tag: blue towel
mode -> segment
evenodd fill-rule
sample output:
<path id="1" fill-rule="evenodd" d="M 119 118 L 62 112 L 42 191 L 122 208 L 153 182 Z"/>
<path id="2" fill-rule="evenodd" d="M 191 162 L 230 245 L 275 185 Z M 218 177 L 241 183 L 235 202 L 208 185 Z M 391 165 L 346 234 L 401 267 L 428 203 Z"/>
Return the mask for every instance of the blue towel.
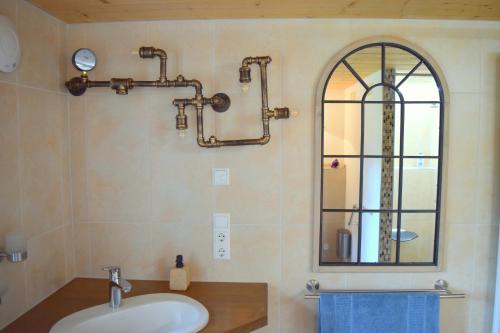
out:
<path id="1" fill-rule="evenodd" d="M 319 333 L 439 333 L 439 294 L 430 292 L 412 293 L 324 293 L 320 294 L 319 315 Z"/>

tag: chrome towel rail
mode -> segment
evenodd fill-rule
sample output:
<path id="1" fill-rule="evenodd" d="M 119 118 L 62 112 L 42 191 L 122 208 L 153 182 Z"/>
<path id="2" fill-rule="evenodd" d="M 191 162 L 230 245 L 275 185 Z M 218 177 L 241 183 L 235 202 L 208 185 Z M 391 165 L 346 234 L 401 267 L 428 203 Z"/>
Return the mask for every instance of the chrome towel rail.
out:
<path id="1" fill-rule="evenodd" d="M 466 294 L 453 292 L 449 290 L 449 283 L 445 280 L 437 280 L 434 285 L 434 289 L 392 289 L 386 290 L 382 289 L 350 290 L 321 290 L 320 285 L 318 281 L 313 279 L 308 281 L 306 285 L 308 292 L 304 295 L 304 299 L 319 299 L 321 293 L 380 293 L 395 292 L 393 293 L 402 292 L 436 292 L 440 294 L 440 298 L 466 298 Z"/>

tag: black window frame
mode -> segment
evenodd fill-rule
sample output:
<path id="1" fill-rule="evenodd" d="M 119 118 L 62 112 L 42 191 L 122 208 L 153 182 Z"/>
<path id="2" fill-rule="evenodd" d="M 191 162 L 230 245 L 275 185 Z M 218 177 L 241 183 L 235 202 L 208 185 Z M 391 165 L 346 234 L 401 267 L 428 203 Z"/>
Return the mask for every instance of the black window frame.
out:
<path id="1" fill-rule="evenodd" d="M 441 213 L 443 154 L 443 146 L 445 115 L 445 100 L 442 82 L 436 71 L 426 58 L 416 51 L 409 47 L 395 42 L 373 42 L 357 47 L 346 54 L 337 62 L 328 75 L 323 88 L 321 104 L 321 166 L 320 189 L 319 262 L 319 266 L 434 266 L 438 266 Z M 383 155 L 364 155 L 365 104 L 372 103 L 388 103 L 381 101 L 365 101 L 366 97 L 375 87 L 386 86 L 395 91 L 399 97 L 399 101 L 394 101 L 395 104 L 400 104 L 400 145 L 398 155 L 389 156 Z M 359 155 L 329 155 L 324 153 L 325 104 L 345 104 L 352 103 L 361 104 L 361 146 Z M 324 172 L 323 165 L 325 158 L 359 158 L 360 167 L 359 196 L 358 208 L 348 209 L 329 209 L 323 207 L 323 180 Z M 397 209 L 388 210 L 378 209 L 363 209 L 363 164 L 365 158 L 388 158 L 388 157 L 399 160 L 398 191 Z M 404 155 L 405 104 L 439 104 L 439 144 L 437 156 L 420 156 Z M 359 220 L 357 262 L 334 262 L 322 260 L 323 214 L 329 212 L 336 213 L 357 213 Z M 361 262 L 361 241 L 363 213 L 371 212 L 381 213 L 388 212 L 397 213 L 397 233 L 395 262 Z M 438 161 L 436 204 L 435 209 L 402 209 L 403 171 L 404 160 L 416 158 L 433 159 Z M 403 213 L 435 213 L 435 222 L 433 260 L 429 262 L 400 262 L 401 234 L 401 218 Z M 399 88 L 421 65 L 425 65 L 435 81 L 439 94 L 439 101 L 405 101 L 404 97 Z M 361 100 L 330 100 L 325 98 L 328 85 L 337 68 L 343 63 L 366 90 Z M 357 72 L 350 65 L 346 59 L 353 54 L 370 47 L 381 47 L 381 82 L 368 86 Z M 394 85 L 385 82 L 386 47 L 398 48 L 409 53 L 418 59 L 418 63 L 398 84 Z"/>

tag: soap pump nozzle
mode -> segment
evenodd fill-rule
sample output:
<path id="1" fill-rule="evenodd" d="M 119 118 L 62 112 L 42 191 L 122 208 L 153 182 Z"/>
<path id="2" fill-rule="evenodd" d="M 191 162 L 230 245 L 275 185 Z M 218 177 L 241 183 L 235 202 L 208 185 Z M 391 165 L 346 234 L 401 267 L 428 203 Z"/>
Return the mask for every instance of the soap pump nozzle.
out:
<path id="1" fill-rule="evenodd" d="M 177 255 L 176 258 L 176 268 L 182 268 L 184 267 L 183 260 L 183 256 L 181 255 Z"/>

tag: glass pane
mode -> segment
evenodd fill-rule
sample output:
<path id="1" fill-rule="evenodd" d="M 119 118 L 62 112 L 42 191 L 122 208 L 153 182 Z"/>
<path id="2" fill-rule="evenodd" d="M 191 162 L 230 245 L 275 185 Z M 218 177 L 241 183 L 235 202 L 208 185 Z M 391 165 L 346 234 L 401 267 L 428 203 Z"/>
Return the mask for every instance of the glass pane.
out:
<path id="1" fill-rule="evenodd" d="M 374 155 L 395 156 L 399 155 L 400 148 L 399 144 L 400 140 L 400 104 L 365 104 L 364 142 L 364 155 Z"/>
<path id="2" fill-rule="evenodd" d="M 360 155 L 360 139 L 361 135 L 360 131 L 361 127 L 360 123 L 361 105 L 352 103 L 342 104 L 324 103 L 324 133 L 323 137 L 324 143 L 324 155 Z"/>
<path id="3" fill-rule="evenodd" d="M 341 62 L 337 67 L 328 81 L 325 93 L 324 100 L 361 100 L 362 97 L 366 90 L 362 85 L 347 67 Z"/>
<path id="4" fill-rule="evenodd" d="M 359 158 L 325 158 L 323 161 L 323 209 L 351 209 L 358 206 L 359 202 L 359 188 L 360 162 Z"/>
<path id="5" fill-rule="evenodd" d="M 395 102 L 399 102 L 400 98 L 396 91 L 390 87 L 384 86 L 378 86 L 371 89 L 366 96 L 365 99 L 366 102 L 380 102 L 380 103 L 384 102 L 387 104 L 391 104 Z"/>
<path id="6" fill-rule="evenodd" d="M 366 212 L 362 214 L 361 249 L 360 261 L 364 263 L 391 263 L 395 262 L 395 255 L 393 255 L 392 233 L 394 221 L 397 221 L 397 214 L 393 213 L 377 212 Z"/>
<path id="7" fill-rule="evenodd" d="M 393 85 L 401 80 L 405 75 L 405 73 L 409 73 L 419 62 L 419 59 L 410 53 L 402 49 L 394 47 L 385 47 L 386 52 L 385 59 L 386 63 L 385 66 L 386 70 L 385 77 L 385 82 Z"/>
<path id="8" fill-rule="evenodd" d="M 394 212 L 392 221 L 391 240 L 392 245 L 391 248 L 391 260 L 394 261 L 396 260 L 397 237 L 398 227 L 398 214 Z"/>
<path id="9" fill-rule="evenodd" d="M 345 212 L 335 213 L 326 212 L 322 214 L 321 237 L 321 252 L 320 257 L 322 262 L 357 262 L 357 257 L 358 213 Z"/>
<path id="10" fill-rule="evenodd" d="M 381 82 L 381 46 L 374 46 L 360 50 L 346 58 L 346 60 L 349 64 L 358 74 L 369 87 L 373 85 Z"/>
<path id="11" fill-rule="evenodd" d="M 363 177 L 363 209 L 397 209 L 399 163 L 399 159 L 387 158 L 364 158 Z"/>
<path id="12" fill-rule="evenodd" d="M 403 213 L 401 217 L 401 235 L 400 262 L 432 262 L 435 242 L 435 228 L 436 214 L 432 213 Z"/>
<path id="13" fill-rule="evenodd" d="M 402 209 L 423 209 L 432 210 L 436 209 L 437 182 L 438 166 L 438 159 L 409 158 L 411 159 L 404 159 L 402 199 Z"/>
<path id="14" fill-rule="evenodd" d="M 439 156 L 439 138 L 440 116 L 440 108 L 439 104 L 405 104 L 405 112 L 404 155 L 409 156 Z"/>
<path id="15" fill-rule="evenodd" d="M 403 95 L 405 101 L 440 101 L 439 92 L 436 82 L 434 78 L 429 70 L 425 64 L 421 64 L 416 71 L 403 82 L 399 88 L 399 89 Z M 397 76 L 396 81 L 398 83 L 404 79 L 405 75 L 400 75 L 402 76 Z"/>

